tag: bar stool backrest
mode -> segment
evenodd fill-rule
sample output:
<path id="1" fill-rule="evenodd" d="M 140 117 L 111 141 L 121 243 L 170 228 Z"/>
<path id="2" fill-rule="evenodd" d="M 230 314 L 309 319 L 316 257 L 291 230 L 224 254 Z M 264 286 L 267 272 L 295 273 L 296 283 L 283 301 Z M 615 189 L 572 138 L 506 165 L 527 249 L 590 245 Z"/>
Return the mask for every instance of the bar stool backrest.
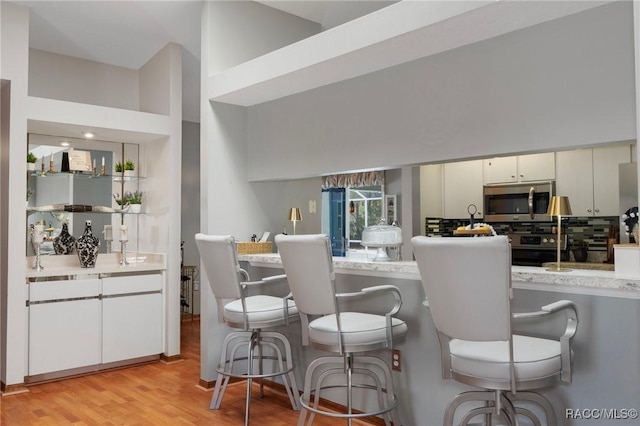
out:
<path id="1" fill-rule="evenodd" d="M 511 251 L 508 236 L 482 237 L 471 238 L 459 237 L 431 238 L 420 236 L 412 238 L 413 249 L 435 327 L 440 332 L 451 338 L 472 341 L 507 341 L 511 339 L 511 312 L 510 303 L 511 281 Z"/>
<path id="2" fill-rule="evenodd" d="M 321 315 L 337 313 L 335 293 L 335 277 L 330 244 L 328 236 L 323 234 L 305 235 L 281 235 L 276 235 L 275 239 L 287 277 L 288 282 L 299 312 L 308 315 Z"/>
<path id="3" fill-rule="evenodd" d="M 231 299 L 236 300 L 241 298 L 240 281 L 239 275 L 241 271 L 237 257 L 235 239 L 231 235 L 221 236 L 198 233 L 195 237 L 196 242 L 202 261 L 205 273 L 211 289 L 216 299 Z"/>

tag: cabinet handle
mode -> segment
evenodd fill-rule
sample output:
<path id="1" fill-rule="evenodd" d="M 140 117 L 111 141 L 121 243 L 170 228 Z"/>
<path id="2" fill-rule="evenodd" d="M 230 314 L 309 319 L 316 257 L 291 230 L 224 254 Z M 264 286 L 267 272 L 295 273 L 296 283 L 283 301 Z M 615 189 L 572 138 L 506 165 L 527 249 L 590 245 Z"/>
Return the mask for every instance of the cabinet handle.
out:
<path id="1" fill-rule="evenodd" d="M 587 209 L 587 212 L 591 213 L 593 211 L 591 209 Z"/>
<path id="2" fill-rule="evenodd" d="M 516 176 L 515 175 L 511 175 L 511 178 L 515 178 Z"/>
<path id="3" fill-rule="evenodd" d="M 597 214 L 600 210 L 596 208 L 595 211 Z"/>
<path id="4" fill-rule="evenodd" d="M 520 174 L 520 177 L 524 177 L 524 174 Z"/>

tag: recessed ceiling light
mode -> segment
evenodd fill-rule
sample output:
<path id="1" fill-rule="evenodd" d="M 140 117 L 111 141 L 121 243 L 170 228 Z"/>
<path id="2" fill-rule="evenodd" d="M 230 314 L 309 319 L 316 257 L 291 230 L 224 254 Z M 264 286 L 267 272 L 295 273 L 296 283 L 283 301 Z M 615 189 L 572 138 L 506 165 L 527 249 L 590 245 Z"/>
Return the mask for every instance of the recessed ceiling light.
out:
<path id="1" fill-rule="evenodd" d="M 66 147 L 70 145 L 71 144 L 67 141 L 60 141 L 60 145 Z"/>
<path id="2" fill-rule="evenodd" d="M 95 133 L 91 132 L 83 132 L 84 137 L 87 138 L 93 138 L 95 135 Z"/>

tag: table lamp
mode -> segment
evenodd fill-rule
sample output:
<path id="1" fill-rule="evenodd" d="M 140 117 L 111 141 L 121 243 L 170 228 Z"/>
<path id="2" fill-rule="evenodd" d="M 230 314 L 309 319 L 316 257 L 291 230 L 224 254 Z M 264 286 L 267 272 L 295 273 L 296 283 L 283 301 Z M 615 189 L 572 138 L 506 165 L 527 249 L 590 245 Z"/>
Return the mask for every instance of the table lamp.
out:
<path id="1" fill-rule="evenodd" d="M 296 222 L 298 221 L 302 221 L 302 219 L 301 212 L 299 208 L 291 208 L 289 212 L 289 221 L 293 221 L 293 230 L 294 230 L 293 234 L 296 235 Z"/>
<path id="2" fill-rule="evenodd" d="M 549 205 L 547 213 L 550 216 L 557 216 L 557 260 L 556 267 L 552 268 L 547 268 L 547 271 L 564 272 L 570 271 L 572 269 L 561 268 L 561 246 L 562 242 L 561 225 L 561 217 L 572 214 L 568 196 L 553 196 Z"/>

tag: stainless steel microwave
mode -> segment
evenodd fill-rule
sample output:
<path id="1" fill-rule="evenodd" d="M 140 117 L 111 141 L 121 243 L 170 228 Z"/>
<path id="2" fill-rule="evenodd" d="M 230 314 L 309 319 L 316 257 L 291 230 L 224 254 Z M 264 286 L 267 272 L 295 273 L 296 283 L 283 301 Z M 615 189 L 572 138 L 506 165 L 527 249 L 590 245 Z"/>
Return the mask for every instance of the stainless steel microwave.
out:
<path id="1" fill-rule="evenodd" d="M 498 185 L 484 185 L 484 222 L 541 222 L 550 221 L 553 219 L 547 213 L 550 202 L 555 192 L 555 182 L 552 181 L 523 184 L 525 183 Z"/>

